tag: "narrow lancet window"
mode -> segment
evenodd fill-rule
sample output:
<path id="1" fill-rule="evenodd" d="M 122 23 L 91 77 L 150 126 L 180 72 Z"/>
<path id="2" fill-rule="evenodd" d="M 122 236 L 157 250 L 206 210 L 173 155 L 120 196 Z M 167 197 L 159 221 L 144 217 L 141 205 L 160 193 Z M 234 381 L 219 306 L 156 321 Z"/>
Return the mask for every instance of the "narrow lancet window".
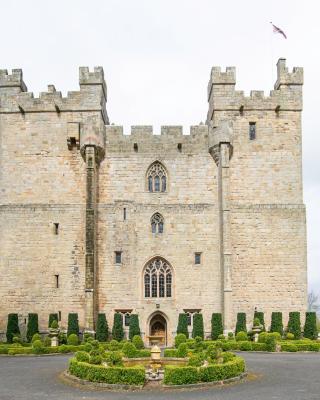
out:
<path id="1" fill-rule="evenodd" d="M 159 213 L 155 213 L 151 218 L 151 227 L 152 233 L 156 234 L 159 233 L 163 233 L 164 223 L 164 221 L 162 215 Z"/>

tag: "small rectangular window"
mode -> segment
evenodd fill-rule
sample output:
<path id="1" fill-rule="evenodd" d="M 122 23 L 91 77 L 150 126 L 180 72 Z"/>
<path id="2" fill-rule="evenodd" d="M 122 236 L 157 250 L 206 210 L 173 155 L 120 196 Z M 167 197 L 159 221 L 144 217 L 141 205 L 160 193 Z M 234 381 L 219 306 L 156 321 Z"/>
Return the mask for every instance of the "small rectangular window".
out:
<path id="1" fill-rule="evenodd" d="M 249 136 L 250 140 L 255 140 L 256 138 L 256 123 L 254 122 L 250 122 L 249 125 Z"/>
<path id="2" fill-rule="evenodd" d="M 55 287 L 58 288 L 59 288 L 59 275 L 55 275 Z"/>
<path id="3" fill-rule="evenodd" d="M 121 264 L 122 262 L 122 252 L 120 251 L 116 251 L 115 254 L 115 263 L 117 264 Z"/>
<path id="4" fill-rule="evenodd" d="M 61 321 L 61 311 L 58 311 L 58 320 Z"/>
<path id="5" fill-rule="evenodd" d="M 192 314 L 191 313 L 187 313 L 187 316 L 188 326 L 191 326 L 192 324 Z"/>
<path id="6" fill-rule="evenodd" d="M 55 235 L 58 235 L 59 231 L 59 223 L 54 223 L 54 231 Z"/>
<path id="7" fill-rule="evenodd" d="M 195 264 L 201 264 L 201 254 L 200 252 L 196 252 L 195 255 Z"/>
<path id="8" fill-rule="evenodd" d="M 126 208 L 123 208 L 123 220 L 126 220 L 127 218 L 127 212 Z"/>

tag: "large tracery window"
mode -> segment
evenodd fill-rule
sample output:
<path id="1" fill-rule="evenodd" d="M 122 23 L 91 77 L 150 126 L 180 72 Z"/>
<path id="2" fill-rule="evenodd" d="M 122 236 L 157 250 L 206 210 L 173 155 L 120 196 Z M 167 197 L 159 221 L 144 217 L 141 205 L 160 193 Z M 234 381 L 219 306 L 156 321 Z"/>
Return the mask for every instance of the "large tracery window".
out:
<path id="1" fill-rule="evenodd" d="M 164 221 L 162 215 L 159 213 L 155 213 L 151 218 L 151 225 L 152 233 L 156 234 L 157 233 L 163 233 Z"/>
<path id="2" fill-rule="evenodd" d="M 148 191 L 151 192 L 166 192 L 167 186 L 167 174 L 165 169 L 163 165 L 159 162 L 154 162 L 149 168 L 148 173 L 147 171 Z"/>
<path id="3" fill-rule="evenodd" d="M 144 274 L 144 289 L 145 297 L 151 297 L 155 298 L 172 297 L 172 273 L 171 268 L 167 262 L 159 258 L 156 258 L 149 263 L 146 268 Z"/>

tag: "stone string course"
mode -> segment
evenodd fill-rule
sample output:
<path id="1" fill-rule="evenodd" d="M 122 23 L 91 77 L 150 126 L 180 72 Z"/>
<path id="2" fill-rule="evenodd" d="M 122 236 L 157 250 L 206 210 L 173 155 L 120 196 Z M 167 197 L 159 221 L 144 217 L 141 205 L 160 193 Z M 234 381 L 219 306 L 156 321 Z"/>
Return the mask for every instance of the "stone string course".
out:
<path id="1" fill-rule="evenodd" d="M 105 312 L 111 327 L 114 310 L 129 309 L 139 314 L 141 329 L 148 336 L 151 316 L 159 310 L 167 320 L 167 342 L 172 344 L 179 313 L 186 309 L 202 309 L 206 332 L 210 332 L 211 312 L 223 312 L 226 331 L 235 327 L 236 312 L 247 312 L 250 325 L 254 310 L 265 311 L 267 323 L 273 311 L 282 311 L 286 320 L 290 311 L 305 311 L 307 294 L 305 209 L 302 196 L 301 120 L 303 71 L 299 67 L 290 72 L 282 58 L 278 63 L 278 75 L 274 90 L 266 97 L 261 91 L 253 91 L 248 98 L 235 89 L 235 68 L 227 68 L 225 73 L 215 66 L 212 70 L 208 90 L 209 109 L 206 124 L 191 127 L 189 134 L 184 134 L 181 126 L 162 126 L 160 132 L 153 132 L 152 126 L 132 126 L 130 135 L 124 135 L 122 126 L 110 125 L 106 109 L 107 89 L 102 68 L 80 68 L 80 90 L 71 92 L 65 97 L 52 85 L 37 98 L 27 90 L 21 70 L 0 71 L 0 331 L 5 331 L 7 314 L 11 312 L 19 313 L 22 330 L 29 312 L 38 312 L 41 329 L 46 329 L 49 313 L 61 311 L 61 325 L 66 326 L 68 312 L 78 312 L 81 328 L 93 330 L 97 312 Z M 147 262 L 156 256 L 164 257 L 173 268 L 173 298 L 145 299 L 143 295 L 143 270 Z M 161 161 L 168 173 L 166 193 L 148 193 L 146 173 L 153 161 Z M 150 218 L 157 211 L 164 216 L 164 234 L 151 234 Z M 249 140 L 249 122 L 256 122 L 256 140 Z M 194 265 L 194 252 L 202 252 L 202 265 Z M 122 265 L 115 265 L 115 251 L 122 251 Z M 55 287 L 55 275 L 59 275 L 59 288 Z M 55 235 L 55 223 L 60 225 Z M 125 207 L 127 219 L 122 218 Z"/>

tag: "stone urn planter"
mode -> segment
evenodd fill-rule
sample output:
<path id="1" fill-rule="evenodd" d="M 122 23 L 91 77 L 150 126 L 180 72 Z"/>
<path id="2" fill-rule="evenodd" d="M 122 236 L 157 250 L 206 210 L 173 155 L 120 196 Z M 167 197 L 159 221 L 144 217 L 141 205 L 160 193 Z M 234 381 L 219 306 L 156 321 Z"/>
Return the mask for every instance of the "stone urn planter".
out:
<path id="1" fill-rule="evenodd" d="M 55 347 L 59 346 L 59 341 L 58 337 L 60 332 L 60 328 L 57 326 L 58 327 L 53 327 L 49 328 L 49 336 L 51 339 L 51 347 Z"/>
<path id="2" fill-rule="evenodd" d="M 258 342 L 258 338 L 260 333 L 261 333 L 263 329 L 263 325 L 261 325 L 259 320 L 258 319 L 254 319 L 252 330 L 254 338 L 254 342 Z"/>

